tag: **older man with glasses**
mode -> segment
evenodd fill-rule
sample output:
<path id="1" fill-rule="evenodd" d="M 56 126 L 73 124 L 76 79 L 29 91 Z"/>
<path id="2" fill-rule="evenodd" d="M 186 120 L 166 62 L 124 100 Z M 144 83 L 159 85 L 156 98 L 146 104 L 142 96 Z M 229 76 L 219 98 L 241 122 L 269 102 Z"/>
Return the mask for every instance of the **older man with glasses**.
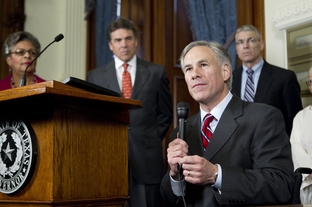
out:
<path id="1" fill-rule="evenodd" d="M 262 40 L 260 31 L 255 27 L 251 25 L 245 25 L 236 29 L 235 41 L 236 39 L 236 50 L 238 56 L 242 62 L 242 66 L 233 71 L 233 79 L 232 92 L 239 96 L 243 100 L 250 102 L 257 102 L 271 105 L 279 109 L 284 116 L 286 132 L 290 136 L 294 116 L 302 109 L 302 103 L 300 95 L 300 86 L 296 76 L 293 71 L 282 68 L 272 65 L 265 61 L 261 54 L 264 48 L 264 41 Z"/>

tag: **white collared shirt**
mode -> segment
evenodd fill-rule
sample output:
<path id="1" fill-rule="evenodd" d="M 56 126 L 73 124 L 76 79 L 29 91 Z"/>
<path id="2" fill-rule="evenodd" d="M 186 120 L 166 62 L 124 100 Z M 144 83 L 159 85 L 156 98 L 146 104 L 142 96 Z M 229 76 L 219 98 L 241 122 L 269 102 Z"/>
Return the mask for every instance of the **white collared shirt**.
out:
<path id="1" fill-rule="evenodd" d="M 213 121 L 210 123 L 210 127 L 212 130 L 213 133 L 226 107 L 232 98 L 232 96 L 233 96 L 231 92 L 228 92 L 228 93 L 224 99 L 215 107 L 210 112 L 206 112 L 201 108 L 200 107 L 201 123 L 201 129 L 203 125 L 203 120 L 204 116 L 208 113 L 212 114 L 214 117 Z"/>
<path id="2" fill-rule="evenodd" d="M 120 89 L 121 91 L 122 89 L 122 75 L 124 70 L 123 66 L 124 62 L 115 56 L 114 55 L 115 63 L 115 67 L 116 71 L 117 79 Z M 127 61 L 128 65 L 127 71 L 130 73 L 131 79 L 132 87 L 134 86 L 135 78 L 137 67 L 137 58 L 135 54 L 132 59 L 128 62 Z"/>
<path id="3" fill-rule="evenodd" d="M 261 57 L 261 59 L 257 64 L 252 67 L 253 72 L 254 70 L 253 77 L 254 84 L 255 90 L 253 91 L 257 91 L 257 87 L 259 79 L 264 62 L 264 61 Z M 241 83 L 241 95 L 240 97 L 243 101 L 244 99 L 244 95 L 245 91 L 246 83 L 248 76 L 247 72 L 245 72 L 249 69 L 244 65 L 243 66 L 242 76 Z"/>

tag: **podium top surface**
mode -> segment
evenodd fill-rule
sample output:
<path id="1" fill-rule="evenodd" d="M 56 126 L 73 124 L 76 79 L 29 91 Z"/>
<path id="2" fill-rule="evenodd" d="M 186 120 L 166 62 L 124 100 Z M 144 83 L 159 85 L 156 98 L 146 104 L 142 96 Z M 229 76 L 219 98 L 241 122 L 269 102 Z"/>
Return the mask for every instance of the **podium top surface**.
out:
<path id="1" fill-rule="evenodd" d="M 0 91 L 0 103 L 8 101 L 17 99 L 30 98 L 33 96 L 48 95 L 60 97 L 65 97 L 72 98 L 75 100 L 81 100 L 97 102 L 101 102 L 105 103 L 112 104 L 118 108 L 120 108 L 124 110 L 128 110 L 142 107 L 141 101 L 133 99 L 125 99 L 120 97 L 105 95 L 97 94 L 69 85 L 57 81 L 51 80 L 53 81 L 48 81 L 31 85 Z"/>

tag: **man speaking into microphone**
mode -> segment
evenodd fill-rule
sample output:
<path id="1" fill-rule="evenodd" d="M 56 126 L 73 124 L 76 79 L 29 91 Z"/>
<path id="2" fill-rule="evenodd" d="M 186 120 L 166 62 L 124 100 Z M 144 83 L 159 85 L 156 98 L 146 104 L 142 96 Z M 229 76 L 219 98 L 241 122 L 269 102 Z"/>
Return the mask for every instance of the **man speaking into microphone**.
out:
<path id="1" fill-rule="evenodd" d="M 230 92 L 232 83 L 231 58 L 223 46 L 216 42 L 195 41 L 185 47 L 180 58 L 183 73 L 190 95 L 200 104 L 200 112 L 186 120 L 184 131 L 185 135 L 184 139 L 180 139 L 180 129 L 174 129 L 171 134 L 171 141 L 168 146 L 167 155 L 169 169 L 167 174 L 163 177 L 160 190 L 166 206 L 184 206 L 191 207 L 243 205 L 262 205 L 286 203 L 290 200 L 294 184 L 293 169 L 289 139 L 286 132 L 282 114 L 279 110 L 271 106 L 259 103 L 252 103 L 243 101 L 238 97 Z"/>

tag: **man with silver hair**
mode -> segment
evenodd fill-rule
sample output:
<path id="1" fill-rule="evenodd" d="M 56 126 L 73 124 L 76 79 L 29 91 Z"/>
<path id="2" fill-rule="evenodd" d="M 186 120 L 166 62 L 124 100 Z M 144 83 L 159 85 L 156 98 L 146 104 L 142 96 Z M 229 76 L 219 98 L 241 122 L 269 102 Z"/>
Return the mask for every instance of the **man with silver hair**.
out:
<path id="1" fill-rule="evenodd" d="M 238 97 L 230 92 L 232 79 L 231 58 L 223 46 L 216 42 L 196 41 L 186 46 L 181 55 L 181 65 L 190 95 L 199 103 L 200 109 L 198 113 L 186 120 L 185 129 L 185 140 L 179 138 L 178 127 L 171 132 L 171 141 L 168 146 L 167 155 L 169 168 L 167 174 L 162 178 L 161 193 L 166 206 L 186 206 L 190 207 L 199 206 L 240 205 L 259 205 L 287 203 L 291 197 L 294 182 L 292 161 L 289 140 L 284 127 L 282 115 L 279 110 L 271 106 L 259 103 L 252 103 L 243 101 Z M 210 118 L 209 124 L 206 120 L 207 113 Z"/>
<path id="2" fill-rule="evenodd" d="M 239 96 L 243 100 L 268 104 L 277 108 L 282 112 L 284 119 L 286 132 L 290 136 L 294 116 L 302 109 L 302 103 L 300 95 L 300 86 L 296 76 L 293 71 L 278 67 L 270 64 L 262 58 L 261 52 L 264 50 L 264 41 L 262 40 L 260 31 L 255 27 L 251 25 L 244 25 L 241 27 L 237 28 L 235 37 L 236 41 L 236 49 L 238 57 L 242 62 L 242 66 L 234 70 L 233 75 L 233 79 L 232 92 Z M 245 95 L 248 90 L 248 75 L 250 72 L 250 78 L 253 82 L 252 94 L 253 98 L 250 99 Z"/>

